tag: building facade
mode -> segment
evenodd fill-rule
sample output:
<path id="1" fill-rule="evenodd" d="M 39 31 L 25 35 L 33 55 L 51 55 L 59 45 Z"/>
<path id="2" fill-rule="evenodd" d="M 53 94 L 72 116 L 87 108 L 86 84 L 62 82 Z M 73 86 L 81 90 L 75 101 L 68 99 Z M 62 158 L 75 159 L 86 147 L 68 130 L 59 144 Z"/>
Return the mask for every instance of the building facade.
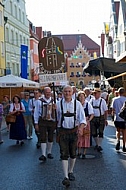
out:
<path id="1" fill-rule="evenodd" d="M 71 86 L 72 85 L 73 85 L 81 89 L 82 89 L 86 86 L 94 87 L 92 81 L 98 81 L 100 80 L 100 76 L 91 76 L 83 71 L 84 66 L 92 59 L 93 59 L 89 53 L 83 46 L 80 39 L 78 44 L 72 53 L 72 55 L 71 56 L 67 58 L 67 78 Z"/>
<path id="2" fill-rule="evenodd" d="M 21 46 L 27 46 L 28 48 L 28 55 L 27 72 L 28 78 L 32 78 L 29 75 L 29 64 L 30 56 L 29 52 L 30 48 L 29 33 L 29 22 L 26 15 L 25 2 L 25 0 L 3 0 L 4 8 L 4 18 L 6 18 L 7 24 L 6 22 L 5 29 L 5 53 L 6 59 L 5 57 L 6 63 L 6 75 L 8 74 L 12 74 L 17 76 L 21 76 Z"/>
<path id="3" fill-rule="evenodd" d="M 38 82 L 39 80 L 39 63 L 38 48 L 38 44 L 40 40 L 43 36 L 42 27 L 37 27 L 33 26 L 33 23 L 29 22 L 30 38 L 30 68 L 31 76 L 31 80 Z"/>
<path id="4" fill-rule="evenodd" d="M 3 76 L 5 73 L 5 54 L 4 39 L 4 7 L 2 3 L 2 0 L 0 0 L 0 76 Z"/>
<path id="5" fill-rule="evenodd" d="M 108 24 L 108 30 L 107 34 L 105 29 L 105 41 L 106 57 L 113 58 L 117 61 L 115 62 L 126 62 L 126 0 L 122 0 L 118 1 L 111 0 L 111 8 L 110 17 L 110 21 Z"/>

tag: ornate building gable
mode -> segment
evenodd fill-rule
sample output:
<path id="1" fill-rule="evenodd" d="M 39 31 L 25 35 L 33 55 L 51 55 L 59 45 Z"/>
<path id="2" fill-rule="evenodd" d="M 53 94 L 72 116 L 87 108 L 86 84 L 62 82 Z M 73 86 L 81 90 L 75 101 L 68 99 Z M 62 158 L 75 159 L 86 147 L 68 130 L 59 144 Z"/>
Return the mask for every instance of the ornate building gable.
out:
<path id="1" fill-rule="evenodd" d="M 72 60 L 78 60 L 79 61 L 80 60 L 79 64 L 80 63 L 83 61 L 81 60 L 85 60 L 87 63 L 89 61 L 91 56 L 89 52 L 90 51 L 86 51 L 88 50 L 82 45 L 81 40 L 80 40 L 78 44 L 72 53 L 70 57 L 71 57 Z"/>

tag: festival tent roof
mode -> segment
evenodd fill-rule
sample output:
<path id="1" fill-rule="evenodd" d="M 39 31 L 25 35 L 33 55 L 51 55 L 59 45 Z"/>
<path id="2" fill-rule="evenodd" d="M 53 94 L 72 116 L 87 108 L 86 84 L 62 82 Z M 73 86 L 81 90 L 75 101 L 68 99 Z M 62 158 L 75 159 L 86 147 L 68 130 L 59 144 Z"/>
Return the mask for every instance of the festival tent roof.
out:
<path id="1" fill-rule="evenodd" d="M 99 71 L 97 70 L 101 71 L 113 73 L 121 73 L 126 71 L 126 64 L 124 63 L 117 63 L 116 64 L 115 59 L 108 58 L 102 57 L 95 59 L 90 61 L 86 64 L 84 68 L 84 72 L 86 72 L 90 74 L 92 74 L 93 71 Z"/>
<path id="2" fill-rule="evenodd" d="M 39 83 L 26 79 L 16 76 L 15 76 L 11 74 L 12 75 L 8 75 L 1 77 L 0 78 L 0 87 L 3 88 L 10 88 L 19 87 L 34 88 L 39 88 Z"/>

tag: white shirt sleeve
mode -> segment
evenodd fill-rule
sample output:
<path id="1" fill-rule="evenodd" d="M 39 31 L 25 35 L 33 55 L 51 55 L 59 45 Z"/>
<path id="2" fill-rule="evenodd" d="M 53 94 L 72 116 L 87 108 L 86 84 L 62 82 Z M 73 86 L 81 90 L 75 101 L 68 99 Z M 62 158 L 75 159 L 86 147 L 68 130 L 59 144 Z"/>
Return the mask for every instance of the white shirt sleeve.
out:
<path id="1" fill-rule="evenodd" d="M 21 101 L 22 110 L 25 111 L 25 107 L 23 103 Z"/>
<path id="2" fill-rule="evenodd" d="M 13 102 L 12 104 L 11 102 L 9 112 L 13 112 L 14 106 Z"/>
<path id="3" fill-rule="evenodd" d="M 90 102 L 88 102 L 88 111 L 89 115 L 95 114 L 94 113 L 93 108 Z"/>
<path id="4" fill-rule="evenodd" d="M 38 124 L 39 116 L 41 116 L 42 108 L 41 104 L 43 103 L 39 100 L 36 100 L 36 103 L 34 111 L 34 123 L 37 124 Z"/>

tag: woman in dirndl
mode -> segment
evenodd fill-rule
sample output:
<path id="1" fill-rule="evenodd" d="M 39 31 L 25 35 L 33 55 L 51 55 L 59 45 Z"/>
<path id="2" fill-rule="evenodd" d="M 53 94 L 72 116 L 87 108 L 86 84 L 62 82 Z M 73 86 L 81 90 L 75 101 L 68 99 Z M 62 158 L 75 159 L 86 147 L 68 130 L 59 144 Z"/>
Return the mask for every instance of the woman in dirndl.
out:
<path id="1" fill-rule="evenodd" d="M 78 139 L 77 143 L 78 151 L 78 157 L 84 159 L 85 159 L 86 151 L 88 147 L 89 149 L 90 145 L 90 122 L 93 118 L 94 117 L 93 112 L 93 108 L 91 104 L 86 100 L 85 101 L 86 95 L 84 92 L 85 91 L 79 91 L 78 94 L 78 99 L 81 103 L 84 109 L 86 119 L 87 123 L 86 127 L 82 129 L 80 128 L 78 128 Z M 83 134 L 82 132 L 83 135 L 80 135 L 79 130 L 83 130 Z"/>
<path id="2" fill-rule="evenodd" d="M 16 144 L 20 144 L 22 146 L 24 143 L 24 141 L 22 140 L 27 139 L 27 133 L 25 127 L 25 122 L 23 114 L 24 111 L 25 113 L 25 108 L 18 95 L 15 95 L 13 98 L 12 103 L 10 105 L 10 109 L 9 111 L 10 113 L 15 115 L 16 117 L 16 121 L 13 123 L 11 123 L 10 130 L 10 139 L 16 140 Z"/>

